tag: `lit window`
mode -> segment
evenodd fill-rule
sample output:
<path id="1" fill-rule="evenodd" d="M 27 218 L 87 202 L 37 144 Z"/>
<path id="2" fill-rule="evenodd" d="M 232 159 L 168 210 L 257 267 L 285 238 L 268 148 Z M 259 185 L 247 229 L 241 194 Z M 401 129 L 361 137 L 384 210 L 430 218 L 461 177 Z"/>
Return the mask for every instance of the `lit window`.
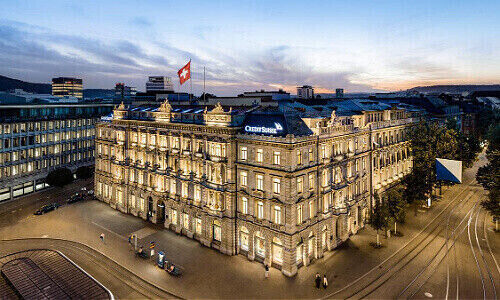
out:
<path id="1" fill-rule="evenodd" d="M 200 218 L 195 218 L 195 228 L 196 234 L 197 234 L 201 235 L 202 231 L 202 222 Z"/>
<path id="2" fill-rule="evenodd" d="M 274 219 L 276 224 L 281 224 L 281 208 L 279 206 L 275 206 L 274 209 Z"/>
<path id="3" fill-rule="evenodd" d="M 314 205 L 313 201 L 310 201 L 309 204 L 309 217 L 312 218 L 314 217 Z"/>
<path id="4" fill-rule="evenodd" d="M 263 149 L 257 149 L 256 160 L 258 162 L 263 162 Z"/>
<path id="5" fill-rule="evenodd" d="M 264 210 L 263 206 L 263 202 L 261 202 L 259 201 L 257 205 L 257 216 L 260 220 L 261 219 L 263 218 Z"/>
<path id="6" fill-rule="evenodd" d="M 263 191 L 263 175 L 259 174 L 257 174 L 256 177 L 256 189 L 262 191 Z"/>
<path id="7" fill-rule="evenodd" d="M 300 203 L 297 207 L 297 224 L 301 224 L 303 219 L 303 215 L 302 206 Z"/>
<path id="8" fill-rule="evenodd" d="M 308 176 L 309 185 L 309 189 L 313 189 L 314 187 L 314 174 L 312 173 L 311 172 Z"/>
<path id="9" fill-rule="evenodd" d="M 201 188 L 199 186 L 195 186 L 194 193 L 194 200 L 197 202 L 201 201 Z"/>
<path id="10" fill-rule="evenodd" d="M 322 159 L 326 159 L 327 157 L 326 147 L 325 145 L 321 145 L 321 155 Z"/>
<path id="11" fill-rule="evenodd" d="M 246 187 L 248 183 L 248 175 L 246 171 L 241 171 L 240 174 L 240 182 L 241 186 Z"/>
<path id="12" fill-rule="evenodd" d="M 273 192 L 276 194 L 280 194 L 280 179 L 278 178 L 273 178 Z"/>
<path id="13" fill-rule="evenodd" d="M 248 199 L 246 197 L 242 197 L 242 213 L 244 214 L 248 214 Z"/>
<path id="14" fill-rule="evenodd" d="M 182 192 L 182 197 L 187 198 L 188 196 L 188 184 L 184 182 L 182 184 L 182 189 L 181 194 Z"/>
<path id="15" fill-rule="evenodd" d="M 302 164 L 302 152 L 299 150 L 297 150 L 297 164 L 300 165 Z"/>
<path id="16" fill-rule="evenodd" d="M 313 149 L 309 149 L 309 161 L 310 163 L 314 161 L 314 158 Z"/>
<path id="17" fill-rule="evenodd" d="M 303 191 L 303 177 L 301 176 L 297 178 L 297 191 L 298 193 L 302 193 Z"/>
<path id="18" fill-rule="evenodd" d="M 242 161 L 243 160 L 247 160 L 247 156 L 248 152 L 247 147 L 241 147 L 240 156 Z"/>
<path id="19" fill-rule="evenodd" d="M 274 151 L 273 156 L 273 164 L 276 165 L 280 165 L 280 152 L 278 151 Z"/>
<path id="20" fill-rule="evenodd" d="M 328 176 L 327 171 L 325 168 L 322 172 L 322 186 L 325 187 L 328 185 Z"/>
<path id="21" fill-rule="evenodd" d="M 183 213 L 183 227 L 188 230 L 189 230 L 189 215 L 187 213 Z"/>

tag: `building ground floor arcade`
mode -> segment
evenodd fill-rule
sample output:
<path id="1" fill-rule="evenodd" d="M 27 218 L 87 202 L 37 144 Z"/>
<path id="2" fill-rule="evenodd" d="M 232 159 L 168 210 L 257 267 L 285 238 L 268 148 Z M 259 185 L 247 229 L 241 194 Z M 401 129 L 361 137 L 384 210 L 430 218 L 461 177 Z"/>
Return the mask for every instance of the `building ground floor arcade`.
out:
<path id="1" fill-rule="evenodd" d="M 312 263 L 337 247 L 360 229 L 364 227 L 368 213 L 368 199 L 363 199 L 351 207 L 335 214 L 322 215 L 315 221 L 302 224 L 296 232 L 289 234 L 270 224 L 265 225 L 255 221 L 225 216 L 222 212 L 214 212 L 190 203 L 167 197 L 166 193 L 136 186 L 124 186 L 96 173 L 96 184 L 95 191 L 97 198 L 122 212 L 136 216 L 156 224 L 163 224 L 165 228 L 198 241 L 205 246 L 218 250 L 222 253 L 229 255 L 237 254 L 246 256 L 249 260 L 258 262 L 281 270 L 285 276 L 294 276 L 300 268 Z"/>

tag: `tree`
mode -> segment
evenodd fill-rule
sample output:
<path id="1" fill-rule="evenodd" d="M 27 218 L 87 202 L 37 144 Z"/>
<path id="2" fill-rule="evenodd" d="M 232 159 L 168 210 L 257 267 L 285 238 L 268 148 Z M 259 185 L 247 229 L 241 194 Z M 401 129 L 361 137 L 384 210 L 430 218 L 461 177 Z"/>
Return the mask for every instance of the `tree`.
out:
<path id="1" fill-rule="evenodd" d="M 436 178 L 435 163 L 436 158 L 457 159 L 459 151 L 458 134 L 456 130 L 450 129 L 435 122 L 428 122 L 422 121 L 409 131 L 409 139 L 412 156 L 413 166 L 411 171 L 402 181 L 405 188 L 403 194 L 408 203 L 414 206 L 416 216 L 418 209 L 432 192 L 433 189 L 437 182 Z"/>
<path id="2" fill-rule="evenodd" d="M 381 230 L 387 227 L 388 225 L 388 218 L 387 211 L 386 207 L 380 199 L 377 193 L 374 196 L 375 205 L 373 209 L 370 221 L 370 226 L 377 231 L 377 236 L 376 247 L 380 247 L 379 230 Z"/>
<path id="3" fill-rule="evenodd" d="M 58 168 L 48 173 L 46 179 L 46 183 L 52 186 L 62 187 L 72 182 L 73 180 L 73 175 L 70 169 L 66 168 Z"/>
<path id="4" fill-rule="evenodd" d="M 405 205 L 406 203 L 399 188 L 394 188 L 387 191 L 386 196 L 385 194 L 386 199 L 388 215 L 394 222 L 394 234 L 397 234 L 397 223 L 403 223 L 405 218 Z"/>
<path id="5" fill-rule="evenodd" d="M 93 173 L 93 168 L 92 168 L 89 166 L 82 166 L 78 168 L 77 167 L 76 174 L 77 178 L 80 179 L 87 179 L 91 177 L 92 177 Z"/>
<path id="6" fill-rule="evenodd" d="M 500 123 L 491 125 L 486 136 L 488 143 L 488 147 L 486 152 L 486 156 L 488 160 L 488 164 L 479 168 L 476 177 L 477 182 L 481 184 L 484 189 L 488 191 L 488 197 L 481 202 L 482 207 L 490 213 L 495 223 L 495 230 L 498 230 L 498 221 L 500 218 Z"/>

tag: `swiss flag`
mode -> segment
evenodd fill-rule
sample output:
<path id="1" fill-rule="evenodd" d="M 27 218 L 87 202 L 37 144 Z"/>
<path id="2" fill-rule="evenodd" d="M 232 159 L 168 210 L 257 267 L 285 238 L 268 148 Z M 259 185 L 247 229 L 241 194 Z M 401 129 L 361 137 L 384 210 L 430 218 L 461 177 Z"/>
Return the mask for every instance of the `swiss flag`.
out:
<path id="1" fill-rule="evenodd" d="M 180 81 L 181 86 L 184 83 L 188 80 L 190 79 L 190 62 L 192 61 L 189 61 L 185 66 L 178 71 L 178 74 Z"/>

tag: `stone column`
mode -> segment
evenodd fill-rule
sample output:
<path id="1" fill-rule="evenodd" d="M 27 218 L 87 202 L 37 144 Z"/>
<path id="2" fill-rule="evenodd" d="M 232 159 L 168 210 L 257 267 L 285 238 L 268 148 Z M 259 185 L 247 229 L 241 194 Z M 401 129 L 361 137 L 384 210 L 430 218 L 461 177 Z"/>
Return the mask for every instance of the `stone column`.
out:
<path id="1" fill-rule="evenodd" d="M 296 256 L 296 247 L 292 247 L 292 238 L 289 238 L 284 241 L 283 250 L 283 256 L 282 273 L 286 276 L 290 277 L 294 276 L 297 272 L 298 268 L 297 269 Z"/>

